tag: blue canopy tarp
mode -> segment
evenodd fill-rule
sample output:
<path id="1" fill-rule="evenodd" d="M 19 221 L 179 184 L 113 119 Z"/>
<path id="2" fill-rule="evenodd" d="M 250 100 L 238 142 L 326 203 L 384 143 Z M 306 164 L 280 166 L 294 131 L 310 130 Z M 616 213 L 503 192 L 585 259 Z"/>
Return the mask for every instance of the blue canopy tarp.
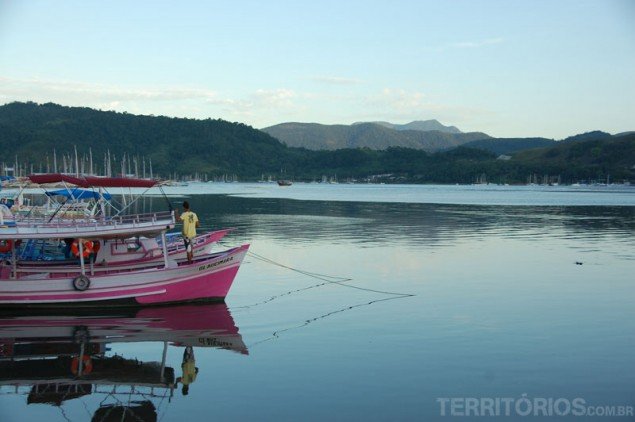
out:
<path id="1" fill-rule="evenodd" d="M 52 191 L 47 191 L 46 195 L 51 197 L 54 196 L 62 196 L 73 199 L 77 200 L 88 199 L 94 199 L 96 200 L 100 198 L 99 192 L 87 190 L 77 188 L 71 189 L 63 189 Z M 111 200 L 111 195 L 106 192 L 100 194 L 107 200 Z"/>

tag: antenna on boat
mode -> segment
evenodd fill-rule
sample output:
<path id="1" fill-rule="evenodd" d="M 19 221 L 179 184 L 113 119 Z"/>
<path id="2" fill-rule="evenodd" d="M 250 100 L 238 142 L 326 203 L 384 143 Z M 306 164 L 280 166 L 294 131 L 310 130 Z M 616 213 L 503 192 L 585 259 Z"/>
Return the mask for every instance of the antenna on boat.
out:
<path id="1" fill-rule="evenodd" d="M 171 212 L 174 211 L 174 208 L 169 198 L 164 191 L 161 185 L 159 185 L 159 190 L 160 190 L 168 205 L 169 209 Z"/>

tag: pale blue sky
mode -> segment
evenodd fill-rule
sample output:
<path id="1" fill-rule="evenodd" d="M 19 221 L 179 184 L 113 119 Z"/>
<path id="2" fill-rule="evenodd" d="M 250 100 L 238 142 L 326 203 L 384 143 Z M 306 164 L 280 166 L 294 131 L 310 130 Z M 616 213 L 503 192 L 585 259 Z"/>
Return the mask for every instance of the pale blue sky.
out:
<path id="1" fill-rule="evenodd" d="M 399 123 L 434 118 L 467 131 L 482 131 L 495 136 L 541 136 L 558 138 L 595 129 L 616 133 L 635 129 L 635 0 L 491 0 L 297 1 L 58 1 L 0 0 L 0 103 L 27 100 L 85 106 L 133 113 L 202 118 L 218 118 L 241 122 L 260 128 L 287 121 L 348 124 L 357 121 L 384 120 Z"/>

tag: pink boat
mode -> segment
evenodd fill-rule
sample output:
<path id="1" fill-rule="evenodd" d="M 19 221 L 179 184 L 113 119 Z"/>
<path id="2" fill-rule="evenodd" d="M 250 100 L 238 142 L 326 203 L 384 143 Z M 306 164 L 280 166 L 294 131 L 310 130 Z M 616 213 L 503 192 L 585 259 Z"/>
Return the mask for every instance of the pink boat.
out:
<path id="1" fill-rule="evenodd" d="M 175 226 L 174 213 L 157 213 L 108 216 L 104 214 L 87 218 L 59 219 L 16 216 L 15 226 L 0 227 L 0 241 L 10 247 L 12 259 L 8 265 L 4 261 L 0 266 L 0 306 L 7 307 L 95 306 L 107 304 L 111 306 L 157 305 L 171 303 L 224 300 L 233 282 L 241 263 L 249 248 L 247 244 L 221 252 L 196 256 L 192 263 L 175 260 L 169 254 L 166 232 Z M 127 239 L 137 236 L 155 237 L 158 233 L 161 237 L 162 253 L 149 259 L 134 260 L 113 265 L 97 265 L 90 260 L 86 261 L 82 248 L 85 240 L 110 241 L 116 239 Z M 79 246 L 79 265 L 21 266 L 18 262 L 15 251 L 16 242 L 23 239 L 60 239 L 77 238 Z M 41 183 L 70 182 L 83 187 L 153 187 L 157 181 L 121 178 L 71 177 L 64 175 L 39 175 L 30 177 L 31 181 Z"/>
<path id="2" fill-rule="evenodd" d="M 110 306 L 152 305 L 185 302 L 224 300 L 232 284 L 241 263 L 250 245 L 243 245 L 229 250 L 197 258 L 190 264 L 170 261 L 166 268 L 163 263 L 150 263 L 142 268 L 135 266 L 131 269 L 121 266 L 114 266 L 110 269 L 96 272 L 92 275 L 88 273 L 82 274 L 79 269 L 59 268 L 38 269 L 35 273 L 20 270 L 13 273 L 10 266 L 4 265 L 0 268 L 0 303 L 3 307 L 14 306 L 92 306 L 108 304 Z"/>

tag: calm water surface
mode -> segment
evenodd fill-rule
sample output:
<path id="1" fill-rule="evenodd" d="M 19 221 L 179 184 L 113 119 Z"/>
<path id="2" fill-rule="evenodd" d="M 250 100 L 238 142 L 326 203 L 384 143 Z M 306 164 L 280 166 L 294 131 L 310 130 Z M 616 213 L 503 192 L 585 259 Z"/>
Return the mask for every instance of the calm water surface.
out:
<path id="1" fill-rule="evenodd" d="M 170 307 L 112 314 L 105 311 L 79 317 L 43 315 L 1 315 L 0 421 L 120 420 L 124 409 L 135 412 L 137 420 L 350 420 L 433 420 L 441 417 L 438 398 L 499 397 L 583 398 L 587 404 L 635 406 L 635 190 L 627 187 L 571 188 L 352 186 L 295 185 L 287 189 L 264 184 L 203 184 L 165 190 L 177 204 L 185 194 L 206 228 L 237 227 L 219 248 L 246 242 L 253 244 L 224 305 Z M 90 373 L 78 378 L 72 371 L 72 356 L 83 343 L 95 357 Z M 195 366 L 198 370 L 184 395 L 183 386 Z M 157 197 L 151 206 L 161 207 Z"/>

